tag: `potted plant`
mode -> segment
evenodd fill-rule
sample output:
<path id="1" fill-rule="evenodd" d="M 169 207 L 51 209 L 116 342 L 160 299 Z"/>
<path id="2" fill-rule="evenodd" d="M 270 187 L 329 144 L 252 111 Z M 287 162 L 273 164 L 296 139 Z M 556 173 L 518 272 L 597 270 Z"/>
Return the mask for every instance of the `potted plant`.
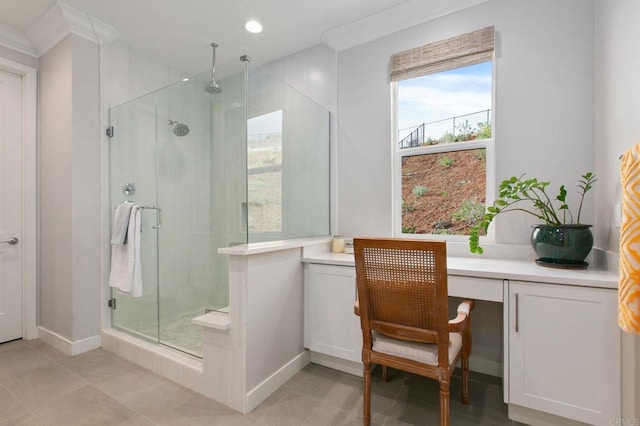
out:
<path id="1" fill-rule="evenodd" d="M 551 182 L 541 181 L 535 178 L 525 179 L 523 175 L 518 178 L 514 177 L 503 181 L 499 187 L 499 198 L 494 201 L 493 205 L 488 207 L 482 220 L 470 229 L 469 246 L 472 253 L 482 254 L 483 250 L 479 243 L 479 237 L 481 233 L 486 233 L 489 225 L 498 214 L 514 211 L 523 211 L 541 220 L 542 224 L 534 225 L 531 240 L 534 249 L 540 258 L 536 262 L 541 265 L 545 266 L 569 268 L 576 267 L 586 267 L 584 260 L 592 248 L 593 238 L 590 229 L 591 225 L 585 225 L 580 222 L 581 212 L 585 195 L 597 180 L 595 174 L 589 172 L 581 176 L 578 182 L 580 201 L 576 216 L 574 216 L 566 201 L 567 191 L 563 185 L 559 188 L 559 192 L 553 200 L 546 192 Z"/>

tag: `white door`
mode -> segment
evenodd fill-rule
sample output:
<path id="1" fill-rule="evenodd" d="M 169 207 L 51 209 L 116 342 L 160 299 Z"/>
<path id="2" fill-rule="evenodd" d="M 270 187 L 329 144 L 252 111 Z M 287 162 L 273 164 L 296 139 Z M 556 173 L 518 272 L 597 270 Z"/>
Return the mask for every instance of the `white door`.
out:
<path id="1" fill-rule="evenodd" d="M 23 123 L 22 76 L 0 70 L 0 343 L 23 337 L 22 316 L 23 303 L 22 296 L 22 257 L 20 248 L 22 213 L 22 141 Z"/>

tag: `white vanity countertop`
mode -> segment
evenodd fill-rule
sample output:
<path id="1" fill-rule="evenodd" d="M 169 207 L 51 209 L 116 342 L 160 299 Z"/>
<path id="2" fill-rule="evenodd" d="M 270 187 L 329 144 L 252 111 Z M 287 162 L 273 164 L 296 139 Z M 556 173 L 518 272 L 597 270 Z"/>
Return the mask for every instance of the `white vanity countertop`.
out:
<path id="1" fill-rule="evenodd" d="M 479 278 L 504 279 L 593 287 L 617 289 L 619 277 L 617 273 L 592 267 L 584 269 L 563 269 L 543 267 L 538 265 L 532 260 L 512 260 L 494 259 L 479 256 L 475 257 L 447 257 L 447 263 L 449 275 Z M 301 260 L 306 263 L 310 263 L 354 267 L 354 254 L 333 253 L 327 252 L 306 256 Z"/>

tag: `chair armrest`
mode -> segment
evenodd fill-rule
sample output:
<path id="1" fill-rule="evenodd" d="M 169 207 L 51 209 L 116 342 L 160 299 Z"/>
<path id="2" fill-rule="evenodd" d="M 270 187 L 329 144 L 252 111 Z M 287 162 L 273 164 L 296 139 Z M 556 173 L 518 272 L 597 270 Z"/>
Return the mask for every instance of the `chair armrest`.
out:
<path id="1" fill-rule="evenodd" d="M 356 316 L 360 316 L 359 309 L 359 302 L 357 299 L 354 304 L 354 312 Z"/>
<path id="2" fill-rule="evenodd" d="M 459 332 L 463 331 L 468 327 L 471 310 L 473 310 L 475 303 L 473 300 L 466 300 L 461 302 L 457 309 L 457 314 L 456 318 L 448 321 L 448 327 L 450 332 Z"/>

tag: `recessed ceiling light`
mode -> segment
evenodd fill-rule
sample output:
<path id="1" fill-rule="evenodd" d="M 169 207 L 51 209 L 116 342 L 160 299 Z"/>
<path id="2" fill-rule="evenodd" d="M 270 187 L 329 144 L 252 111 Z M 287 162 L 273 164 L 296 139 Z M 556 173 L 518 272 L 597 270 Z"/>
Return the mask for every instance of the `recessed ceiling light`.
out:
<path id="1" fill-rule="evenodd" d="M 253 33 L 260 33 L 263 29 L 261 24 L 258 21 L 254 20 L 250 20 L 245 23 L 245 29 L 250 32 Z"/>

